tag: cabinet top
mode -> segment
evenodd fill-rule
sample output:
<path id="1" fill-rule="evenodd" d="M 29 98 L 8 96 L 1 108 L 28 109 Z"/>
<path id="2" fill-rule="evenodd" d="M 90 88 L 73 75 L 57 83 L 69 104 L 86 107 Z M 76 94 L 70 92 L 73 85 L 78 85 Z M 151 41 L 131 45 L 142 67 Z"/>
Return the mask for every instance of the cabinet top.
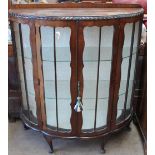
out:
<path id="1" fill-rule="evenodd" d="M 111 19 L 116 18 L 133 17 L 142 15 L 144 11 L 139 5 L 135 4 L 93 4 L 89 5 L 83 4 L 74 3 L 72 4 L 54 4 L 46 6 L 44 5 L 39 5 L 38 8 L 35 4 L 34 8 L 32 4 L 28 9 L 25 5 L 21 6 L 17 6 L 19 7 L 9 10 L 9 17 L 13 17 L 29 19 L 36 19 L 55 20 L 96 20 Z"/>

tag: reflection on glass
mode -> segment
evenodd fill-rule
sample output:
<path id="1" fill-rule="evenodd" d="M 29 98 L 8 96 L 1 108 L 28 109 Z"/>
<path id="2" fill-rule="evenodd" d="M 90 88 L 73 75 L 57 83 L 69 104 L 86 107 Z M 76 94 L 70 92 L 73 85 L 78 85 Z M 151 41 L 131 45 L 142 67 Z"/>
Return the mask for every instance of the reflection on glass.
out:
<path id="1" fill-rule="evenodd" d="M 47 125 L 55 127 L 57 126 L 57 118 L 58 120 L 58 128 L 71 129 L 70 121 L 71 113 L 71 109 L 70 105 L 71 101 L 70 90 L 70 78 L 71 74 L 70 61 L 71 61 L 70 54 L 70 33 L 71 33 L 69 28 L 56 28 L 55 31 L 55 35 L 56 65 L 56 78 L 58 79 L 55 79 L 55 74 L 54 53 L 54 28 L 52 27 L 41 27 L 41 34 L 42 50 L 43 70 L 44 78 L 45 100 L 46 111 L 47 121 Z M 56 103 L 58 106 L 58 118 L 56 117 L 56 113 L 57 109 L 56 108 Z M 57 89 L 57 103 L 56 100 L 56 87 Z"/>
<path id="2" fill-rule="evenodd" d="M 91 27 L 85 27 L 84 30 L 84 35 L 85 45 L 83 55 L 83 59 L 84 65 L 83 72 L 84 82 L 83 97 L 82 102 L 83 100 L 83 124 L 82 129 L 90 129 L 94 128 L 95 116 L 96 93 L 97 83 L 98 58 L 99 50 L 99 38 L 100 28 L 95 26 Z M 112 47 L 113 31 L 113 27 L 111 26 L 106 26 L 101 28 L 101 34 L 100 55 L 100 59 L 98 83 L 98 88 L 97 105 L 96 126 L 96 128 L 102 127 L 106 125 L 107 114 L 108 108 L 109 86 L 110 73 L 111 67 Z"/>

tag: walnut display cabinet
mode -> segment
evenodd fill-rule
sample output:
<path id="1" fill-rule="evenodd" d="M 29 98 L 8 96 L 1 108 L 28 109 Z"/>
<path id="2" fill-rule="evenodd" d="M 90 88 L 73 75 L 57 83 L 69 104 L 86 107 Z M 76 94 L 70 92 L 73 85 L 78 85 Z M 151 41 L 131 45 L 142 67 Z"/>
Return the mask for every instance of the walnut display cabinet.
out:
<path id="1" fill-rule="evenodd" d="M 139 5 L 135 5 L 91 3 L 70 3 L 62 4 L 36 5 L 30 5 L 28 9 L 25 5 L 19 5 L 9 10 L 9 18 L 12 29 L 13 44 L 16 49 L 22 94 L 22 108 L 21 117 L 25 126 L 42 132 L 51 148 L 53 153 L 52 137 L 71 138 L 78 138 L 83 139 L 104 137 L 113 134 L 128 126 L 132 120 L 133 108 L 132 102 L 134 86 L 135 68 L 141 35 L 141 28 L 143 16 L 143 10 Z"/>

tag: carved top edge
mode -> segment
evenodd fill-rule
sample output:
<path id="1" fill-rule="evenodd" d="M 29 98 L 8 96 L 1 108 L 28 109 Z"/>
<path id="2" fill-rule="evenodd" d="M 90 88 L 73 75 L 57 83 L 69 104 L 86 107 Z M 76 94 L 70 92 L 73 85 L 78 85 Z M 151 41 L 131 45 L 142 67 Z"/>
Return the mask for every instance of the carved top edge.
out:
<path id="1" fill-rule="evenodd" d="M 65 8 L 61 9 L 56 9 L 50 8 L 52 9 L 17 9 L 9 10 L 9 17 L 13 17 L 18 19 L 41 20 L 52 20 L 50 21 L 59 20 L 67 20 L 65 21 L 74 20 L 104 20 L 111 19 L 130 18 L 135 17 L 143 15 L 144 11 L 144 9 L 142 8 L 119 8 L 121 9 L 115 8 L 110 8 L 110 11 L 109 8 L 94 8 L 88 9 L 90 8 L 85 9 L 81 8 L 77 9 L 69 8 L 70 9 Z"/>
<path id="2" fill-rule="evenodd" d="M 37 20 L 35 19 L 40 20 L 47 20 L 56 21 L 54 20 L 68 21 L 75 20 L 73 21 L 80 20 L 103 20 L 114 19 L 129 18 L 135 17 L 143 15 L 144 11 L 142 8 L 138 11 L 140 12 L 133 13 L 123 14 L 124 13 L 115 15 L 99 16 L 41 16 L 31 15 L 21 14 L 13 12 L 10 11 L 9 13 L 9 17 L 13 17 L 22 19 Z"/>

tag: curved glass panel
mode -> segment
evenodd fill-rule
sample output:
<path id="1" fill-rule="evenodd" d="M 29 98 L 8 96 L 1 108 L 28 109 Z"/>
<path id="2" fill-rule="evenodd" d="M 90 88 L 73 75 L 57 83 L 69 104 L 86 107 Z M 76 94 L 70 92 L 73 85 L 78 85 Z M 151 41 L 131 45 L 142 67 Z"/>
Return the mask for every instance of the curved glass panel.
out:
<path id="1" fill-rule="evenodd" d="M 124 119 L 123 111 L 124 107 L 125 97 L 125 93 L 124 93 L 120 95 L 119 94 L 119 99 L 117 105 L 117 122 L 118 122 Z"/>
<path id="2" fill-rule="evenodd" d="M 136 54 L 132 55 L 132 59 L 130 73 L 129 86 L 128 91 L 128 95 L 126 107 L 127 111 L 131 110 L 130 109 L 130 105 L 132 97 L 132 90 L 134 82 L 134 74 L 135 70 L 136 56 L 137 52 L 138 48 L 137 50 L 138 41 L 139 37 L 138 39 L 139 29 L 139 22 L 136 22 L 135 27 L 135 33 L 134 37 L 133 52 Z"/>
<path id="3" fill-rule="evenodd" d="M 126 56 L 128 55 L 131 55 L 129 54 L 126 55 L 126 53 L 130 53 L 131 40 L 132 30 L 133 24 L 126 24 L 125 31 L 125 41 L 123 49 L 123 57 L 126 59 L 123 59 L 121 69 L 121 83 L 119 92 L 124 92 L 122 91 L 123 89 L 126 94 L 127 92 L 127 97 L 125 100 L 125 95 L 123 98 L 119 98 L 118 103 L 117 120 L 118 121 L 120 121 L 126 118 L 124 117 L 127 116 L 130 114 L 130 107 L 132 92 L 133 82 L 134 78 L 134 74 L 136 58 L 138 38 L 139 26 L 139 22 L 136 22 L 135 25 L 134 40 L 133 44 L 133 48 L 131 57 Z M 131 67 L 129 71 L 128 72 L 129 65 L 129 61 L 131 61 Z M 123 82 L 123 80 L 125 81 L 124 84 L 124 86 L 122 86 Z M 127 78 L 129 78 L 129 80 L 127 83 Z M 128 50 L 125 48 L 128 47 Z M 125 110 L 124 108 L 126 108 L 126 112 Z M 127 40 L 129 41 L 126 41 Z"/>
<path id="4" fill-rule="evenodd" d="M 125 38 L 124 39 L 124 43 L 122 52 L 122 56 L 121 73 L 121 77 L 119 93 L 119 97 L 117 105 L 117 117 L 118 121 L 122 120 L 124 116 L 123 113 L 124 115 L 124 107 L 125 97 L 127 82 L 128 75 L 128 71 L 130 55 L 130 50 L 132 35 L 133 23 L 127 23 L 125 26 L 124 30 L 124 34 Z M 123 95 L 120 95 L 121 94 Z"/>
<path id="5" fill-rule="evenodd" d="M 14 28 L 15 36 L 16 48 L 17 52 L 18 66 L 20 80 L 21 84 L 22 96 L 22 103 L 23 109 L 24 111 L 28 111 L 27 102 L 25 87 L 25 81 L 23 73 L 23 66 L 21 54 L 21 50 L 20 37 L 19 28 L 19 24 L 15 23 L 13 24 Z"/>
<path id="6" fill-rule="evenodd" d="M 32 59 L 32 55 L 30 43 L 30 38 L 29 40 L 30 34 L 30 30 L 28 25 L 22 24 L 21 23 L 21 28 L 19 24 L 14 23 L 15 37 L 17 52 L 18 63 L 20 79 L 21 83 L 22 96 L 23 100 L 23 108 L 24 112 L 28 118 L 34 122 L 37 122 L 37 115 L 36 108 L 35 95 L 33 79 L 33 70 Z"/>
<path id="7" fill-rule="evenodd" d="M 43 27 L 42 25 L 41 30 L 41 34 L 42 52 L 43 70 L 44 78 L 45 100 L 46 113 L 47 121 L 47 125 L 51 127 L 55 127 L 56 128 L 58 124 L 58 126 L 59 130 L 64 129 L 71 129 L 70 121 L 71 113 L 71 109 L 70 105 L 71 101 L 70 90 L 70 80 L 71 72 L 70 63 L 71 59 L 70 54 L 70 37 L 71 33 L 70 28 L 63 28 Z M 55 45 L 54 46 L 54 42 L 55 40 Z M 55 35 L 55 39 L 54 38 Z"/>
<path id="8" fill-rule="evenodd" d="M 119 117 L 123 118 L 124 117 L 120 115 L 123 115 L 124 111 L 125 94 L 126 92 L 127 78 L 128 74 L 129 58 L 128 56 L 126 59 L 125 57 L 122 61 L 121 70 L 121 77 L 120 86 L 119 93 L 119 97 L 117 105 L 117 112 L 118 110 L 117 115 L 117 119 L 121 120 L 120 119 Z"/>
<path id="9" fill-rule="evenodd" d="M 24 56 L 24 64 L 26 76 L 26 81 L 28 96 L 29 103 L 30 115 L 32 118 L 33 120 L 33 116 L 37 117 L 36 110 L 35 93 L 34 89 L 33 74 L 33 70 L 32 57 L 32 53 L 30 43 L 30 30 L 29 26 L 25 24 L 21 24 L 22 39 Z"/>
<path id="10" fill-rule="evenodd" d="M 99 28 L 101 27 L 92 26 L 94 27 L 85 27 L 84 30 L 84 35 L 85 45 L 83 55 L 84 68 L 83 69 L 84 84 L 83 95 L 82 102 L 83 100 L 83 124 L 82 128 L 83 130 L 88 129 L 100 128 L 101 127 L 106 126 L 107 114 L 108 108 L 109 88 L 111 65 L 112 48 L 113 32 L 113 26 L 106 26 Z M 95 107 L 97 111 L 95 116 Z M 100 52 L 100 56 L 99 58 L 99 54 Z M 99 44 L 100 41 L 100 46 Z"/>
<path id="11" fill-rule="evenodd" d="M 41 34 L 42 56 L 43 72 L 44 82 L 45 100 L 45 107 L 46 111 L 47 125 L 56 127 L 57 126 L 56 115 L 56 107 L 55 82 L 55 78 L 54 61 L 54 41 L 53 28 L 47 27 L 43 27 L 43 25 L 40 29 Z"/>

